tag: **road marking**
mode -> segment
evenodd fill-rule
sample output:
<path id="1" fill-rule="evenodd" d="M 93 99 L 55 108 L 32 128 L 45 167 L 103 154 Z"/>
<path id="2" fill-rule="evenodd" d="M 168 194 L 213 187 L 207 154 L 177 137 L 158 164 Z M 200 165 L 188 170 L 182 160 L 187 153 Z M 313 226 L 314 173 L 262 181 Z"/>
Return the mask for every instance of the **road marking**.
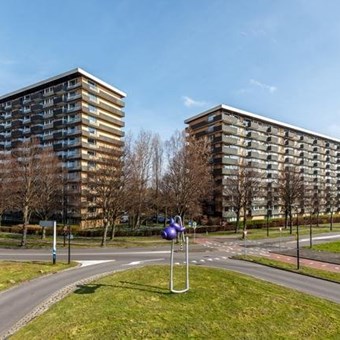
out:
<path id="1" fill-rule="evenodd" d="M 122 265 L 124 266 L 129 266 L 138 265 L 142 263 L 148 262 L 152 262 L 164 260 L 164 258 L 159 258 L 161 259 L 153 259 L 147 260 L 135 261 L 125 264 Z"/>
<path id="2" fill-rule="evenodd" d="M 87 260 L 83 261 L 75 261 L 81 264 L 81 267 L 84 267 L 98 264 L 110 262 L 114 262 L 116 260 L 98 260 L 100 261 L 92 260 Z"/>
<path id="3" fill-rule="evenodd" d="M 340 235 L 332 235 L 328 236 L 323 236 L 317 237 L 313 237 L 313 240 L 318 240 L 329 239 L 336 238 L 340 237 Z M 304 241 L 308 241 L 311 239 L 309 238 L 305 238 L 307 239 L 303 239 L 299 240 L 302 242 Z"/>

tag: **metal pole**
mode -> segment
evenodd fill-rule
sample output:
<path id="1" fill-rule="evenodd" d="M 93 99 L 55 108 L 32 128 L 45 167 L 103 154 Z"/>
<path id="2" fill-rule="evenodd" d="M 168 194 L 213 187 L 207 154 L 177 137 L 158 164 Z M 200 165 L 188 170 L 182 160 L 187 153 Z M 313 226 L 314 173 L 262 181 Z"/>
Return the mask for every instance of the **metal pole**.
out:
<path id="1" fill-rule="evenodd" d="M 57 263 L 56 262 L 56 221 L 53 221 L 53 245 L 52 254 L 53 264 Z"/>
<path id="2" fill-rule="evenodd" d="M 279 242 L 279 248 L 281 251 L 281 241 L 282 227 L 279 228 L 280 233 Z"/>
<path id="3" fill-rule="evenodd" d="M 248 254 L 247 253 L 246 248 L 246 240 L 247 232 L 245 229 L 244 234 L 244 255 Z"/>
<path id="4" fill-rule="evenodd" d="M 299 241 L 299 226 L 297 222 L 297 268 L 299 271 L 300 267 L 300 256 Z"/>
<path id="5" fill-rule="evenodd" d="M 70 264 L 71 260 L 71 227 L 69 224 L 68 229 L 68 264 Z"/>
<path id="6" fill-rule="evenodd" d="M 267 237 L 269 237 L 269 213 L 267 208 L 267 218 L 266 222 L 267 232 Z"/>

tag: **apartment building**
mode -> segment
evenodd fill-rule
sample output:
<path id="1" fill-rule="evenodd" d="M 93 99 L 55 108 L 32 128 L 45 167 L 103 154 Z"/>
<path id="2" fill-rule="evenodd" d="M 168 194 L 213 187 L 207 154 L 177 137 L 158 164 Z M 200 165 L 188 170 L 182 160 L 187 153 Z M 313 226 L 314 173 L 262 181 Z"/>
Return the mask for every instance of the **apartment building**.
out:
<path id="1" fill-rule="evenodd" d="M 0 151 L 7 153 L 32 137 L 36 137 L 43 146 L 52 146 L 67 170 L 67 184 L 65 190 L 65 206 L 64 219 L 69 223 L 82 223 L 91 216 L 91 207 L 87 206 L 86 199 L 83 195 L 82 180 L 90 168 L 95 166 L 96 162 L 102 151 L 111 148 L 119 150 L 123 147 L 124 107 L 123 99 L 127 95 L 120 90 L 79 68 L 77 68 L 23 88 L 0 97 Z"/>
<path id="2" fill-rule="evenodd" d="M 294 126 L 245 111 L 225 105 L 220 105 L 185 120 L 185 122 L 194 135 L 198 137 L 207 136 L 211 142 L 213 175 L 218 189 L 215 196 L 213 214 L 229 220 L 233 219 L 235 214 L 222 196 L 223 188 L 226 184 L 226 178 L 234 173 L 240 164 L 249 164 L 261 172 L 267 193 L 253 203 L 251 215 L 255 218 L 260 218 L 266 216 L 282 216 L 283 212 L 279 202 L 272 199 L 277 191 L 275 185 L 279 178 L 280 172 L 288 166 L 292 166 L 301 174 L 302 178 L 309 188 L 317 193 L 322 189 L 323 197 L 320 213 L 340 212 L 340 198 L 338 194 L 340 190 L 340 140 Z"/>

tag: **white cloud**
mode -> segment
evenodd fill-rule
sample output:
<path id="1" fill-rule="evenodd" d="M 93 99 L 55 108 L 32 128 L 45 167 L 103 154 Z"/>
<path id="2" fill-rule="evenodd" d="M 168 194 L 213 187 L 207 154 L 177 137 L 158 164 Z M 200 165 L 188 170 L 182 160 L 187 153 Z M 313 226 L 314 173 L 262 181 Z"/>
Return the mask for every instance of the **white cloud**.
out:
<path id="1" fill-rule="evenodd" d="M 185 106 L 190 108 L 191 107 L 202 107 L 206 105 L 207 105 L 207 103 L 203 101 L 198 101 L 191 98 L 187 96 L 183 96 L 182 98 Z"/>
<path id="2" fill-rule="evenodd" d="M 271 93 L 275 93 L 273 92 L 277 91 L 277 87 L 275 86 L 270 85 L 262 83 L 256 80 L 252 79 L 250 79 L 249 82 L 250 84 L 261 88 L 262 89 L 269 91 Z"/>
<path id="3" fill-rule="evenodd" d="M 335 137 L 336 138 L 340 138 L 340 124 L 334 123 L 332 124 L 326 128 L 326 133 L 330 135 Z"/>

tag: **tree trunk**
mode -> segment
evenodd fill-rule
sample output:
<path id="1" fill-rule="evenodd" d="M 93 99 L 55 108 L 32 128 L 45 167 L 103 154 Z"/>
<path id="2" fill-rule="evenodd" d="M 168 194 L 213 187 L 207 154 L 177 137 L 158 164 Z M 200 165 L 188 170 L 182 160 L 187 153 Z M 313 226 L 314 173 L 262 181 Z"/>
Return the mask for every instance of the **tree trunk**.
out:
<path id="1" fill-rule="evenodd" d="M 24 221 L 23 228 L 21 244 L 22 248 L 24 246 L 26 246 L 27 240 L 27 226 L 29 222 L 29 210 L 27 206 L 25 206 L 23 210 L 23 217 Z"/>
<path id="2" fill-rule="evenodd" d="M 110 221 L 106 220 L 104 222 L 103 230 L 103 234 L 102 239 L 101 246 L 104 247 L 106 246 L 107 236 L 109 222 Z"/>
<path id="3" fill-rule="evenodd" d="M 287 229 L 288 223 L 288 211 L 289 210 L 285 209 L 285 222 L 284 223 L 285 229 Z"/>
<path id="4" fill-rule="evenodd" d="M 110 240 L 112 240 L 115 236 L 116 226 L 114 221 L 111 226 Z"/>
<path id="5" fill-rule="evenodd" d="M 46 231 L 45 227 L 42 227 L 42 232 L 41 239 L 45 239 L 46 237 Z"/>
<path id="6" fill-rule="evenodd" d="M 246 209 L 244 209 L 243 218 L 243 231 L 246 231 L 246 219 L 247 213 Z"/>
<path id="7" fill-rule="evenodd" d="M 237 218 L 235 229 L 235 233 L 238 233 L 239 229 L 240 214 L 240 212 L 238 212 L 237 215 L 236 219 Z"/>
<path id="8" fill-rule="evenodd" d="M 330 226 L 330 231 L 332 231 L 333 227 L 333 210 L 331 210 Z"/>
<path id="9" fill-rule="evenodd" d="M 292 234 L 292 223 L 293 225 L 292 216 L 292 212 L 290 209 L 289 214 L 289 222 L 290 234 Z"/>

